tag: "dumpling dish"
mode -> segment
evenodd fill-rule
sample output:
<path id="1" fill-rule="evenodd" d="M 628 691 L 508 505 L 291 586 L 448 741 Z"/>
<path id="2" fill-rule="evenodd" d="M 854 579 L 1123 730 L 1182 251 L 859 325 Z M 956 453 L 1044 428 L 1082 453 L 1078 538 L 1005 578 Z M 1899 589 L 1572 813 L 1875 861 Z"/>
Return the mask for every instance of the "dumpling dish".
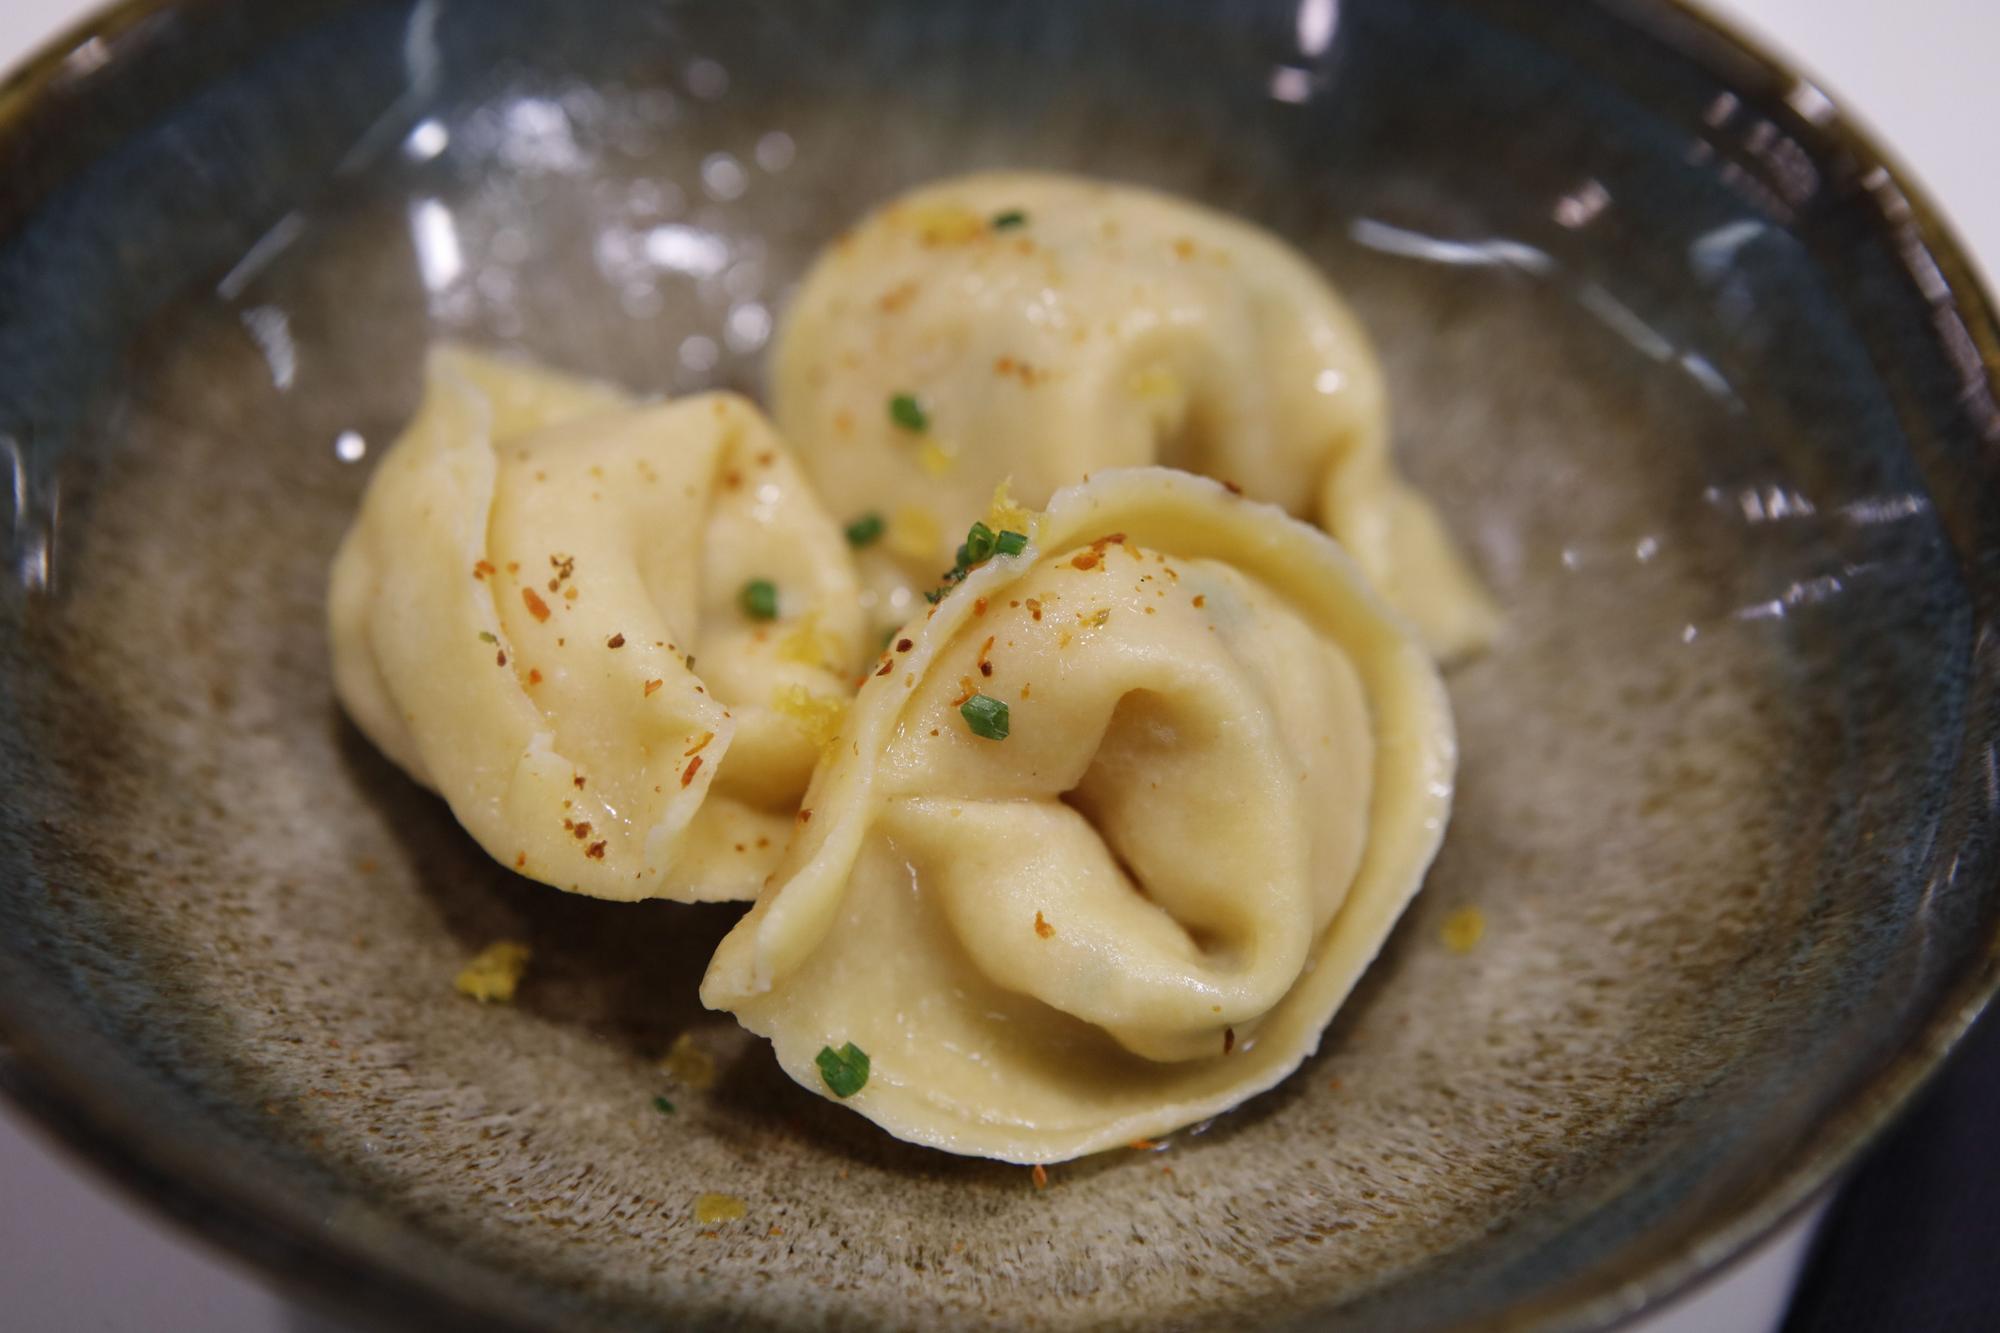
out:
<path id="1" fill-rule="evenodd" d="M 1326 526 L 1441 657 L 1458 657 L 1491 637 L 1494 614 L 1428 504 L 1402 481 L 1392 465 L 1383 377 L 1361 327 L 1319 271 L 1275 237 L 1242 221 L 1149 190 L 1054 174 L 990 173 L 930 184 L 887 204 L 826 248 L 780 325 L 771 382 L 775 420 L 838 520 L 880 514 L 886 536 L 862 556 L 878 624 L 898 623 L 1003 479 L 1030 506 L 1097 469 L 1158 463 L 1214 477 Z"/>
<path id="2" fill-rule="evenodd" d="M 781 1065 L 804 1086 L 825 1090 L 818 1052 L 853 1046 L 869 1058 L 868 1081 L 847 1102 L 900 1137 L 940 1148 L 1022 1162 L 1056 1161 L 1190 1125 L 1274 1084 L 1300 1063 L 1418 888 L 1445 829 L 1456 755 L 1444 689 L 1426 651 L 1374 595 L 1351 560 L 1324 534 L 1209 481 L 1161 469 L 1109 471 L 1057 495 L 1017 555 L 991 555 L 885 650 L 805 796 L 799 835 L 774 884 L 722 943 L 703 982 L 702 998 L 773 1040 Z"/>
<path id="3" fill-rule="evenodd" d="M 709 961 L 700 998 L 769 1040 L 789 1076 L 919 1145 L 1024 1163 L 1055 1162 L 1179 1130 L 1272 1087 L 1305 1060 L 1423 882 L 1450 815 L 1457 742 L 1437 663 L 1478 649 L 1496 632 L 1495 611 L 1432 510 L 1392 465 L 1382 374 L 1358 322 L 1307 260 L 1253 226 L 1146 190 L 1051 175 L 989 173 L 921 188 L 865 219 L 820 256 L 784 318 L 770 372 L 776 427 L 746 398 L 718 392 L 667 402 L 448 345 L 432 353 L 416 418 L 378 464 L 332 566 L 329 611 L 335 690 L 353 721 L 506 868 L 564 890 L 609 899 L 752 900 Z M 459 988 L 483 1000 L 511 996 L 529 951 L 511 942 L 501 985 L 461 975 Z"/>
<path id="4" fill-rule="evenodd" d="M 378 747 L 416 780 L 438 791 L 486 852 L 519 873 L 571 891 L 612 899 L 753 897 L 788 839 L 797 802 L 864 655 L 857 587 L 846 545 L 762 415 L 746 400 L 722 393 L 651 405 L 570 377 L 447 347 L 431 357 L 421 410 L 372 476 L 359 515 L 335 558 L 329 599 L 335 687 L 350 716 Z"/>

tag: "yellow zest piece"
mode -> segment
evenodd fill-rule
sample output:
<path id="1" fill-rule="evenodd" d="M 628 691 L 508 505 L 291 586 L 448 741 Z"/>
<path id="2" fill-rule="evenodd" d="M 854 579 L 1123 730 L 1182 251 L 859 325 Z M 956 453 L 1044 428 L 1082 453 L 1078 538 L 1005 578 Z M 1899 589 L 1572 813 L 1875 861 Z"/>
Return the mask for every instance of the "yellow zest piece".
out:
<path id="1" fill-rule="evenodd" d="M 839 699 L 817 694 L 800 685 L 788 685 L 774 692 L 771 702 L 773 709 L 791 720 L 805 737 L 824 750 L 837 739 L 848 706 Z"/>
<path id="2" fill-rule="evenodd" d="M 838 638 L 820 629 L 819 613 L 815 611 L 807 614 L 778 642 L 776 652 L 781 661 L 833 670 L 841 655 L 841 647 Z"/>
<path id="3" fill-rule="evenodd" d="M 457 991 L 481 1003 L 506 1003 L 512 1000 L 531 956 L 530 946 L 517 941 L 504 940 L 491 943 L 462 968 L 453 982 Z"/>
<path id="4" fill-rule="evenodd" d="M 906 506 L 897 510 L 890 518 L 884 540 L 887 547 L 892 553 L 906 560 L 927 562 L 938 560 L 943 535 L 937 520 L 929 511 L 913 506 Z"/>
<path id="5" fill-rule="evenodd" d="M 938 479 L 950 473 L 956 465 L 957 448 L 954 444 L 927 437 L 918 448 L 918 465 L 929 478 Z"/>
<path id="6" fill-rule="evenodd" d="M 714 1193 L 704 1193 L 697 1196 L 694 1206 L 694 1215 L 698 1224 L 708 1225 L 741 1220 L 747 1214 L 747 1203 L 736 1196 Z"/>
<path id="7" fill-rule="evenodd" d="M 695 1043 L 692 1033 L 683 1033 L 678 1036 L 661 1062 L 661 1068 L 681 1086 L 694 1091 L 705 1091 L 712 1087 L 716 1077 L 716 1067 L 713 1057 Z"/>
<path id="8" fill-rule="evenodd" d="M 1446 948 L 1457 954 L 1469 954 L 1484 938 L 1486 924 L 1483 912 L 1476 907 L 1464 907 L 1455 910 L 1446 917 L 1441 927 L 1440 936 Z"/>
<path id="9" fill-rule="evenodd" d="M 934 204 L 907 210 L 903 220 L 916 231 L 921 241 L 927 245 L 958 244 L 978 238 L 987 232 L 987 224 L 983 217 L 962 206 L 947 204 Z"/>
<path id="10" fill-rule="evenodd" d="M 1152 366 L 1132 373 L 1128 380 L 1128 390 L 1138 399 L 1163 402 L 1177 400 L 1184 394 L 1184 387 L 1178 377 L 1162 367 Z"/>
<path id="11" fill-rule="evenodd" d="M 1011 476 L 1000 482 L 994 492 L 985 521 L 994 532 L 1015 531 L 1034 539 L 1039 514 L 1017 503 L 1011 496 Z"/>

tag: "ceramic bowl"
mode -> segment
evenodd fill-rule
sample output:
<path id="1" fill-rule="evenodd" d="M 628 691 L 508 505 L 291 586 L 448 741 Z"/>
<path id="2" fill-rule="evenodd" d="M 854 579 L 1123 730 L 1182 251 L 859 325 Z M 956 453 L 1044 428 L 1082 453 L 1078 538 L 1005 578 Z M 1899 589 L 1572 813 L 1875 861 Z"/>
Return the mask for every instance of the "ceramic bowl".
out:
<path id="1" fill-rule="evenodd" d="M 278 1272 L 377 1322 L 427 1328 L 1286 1326 L 1584 1328 L 1607 1324 L 1712 1269 L 1812 1197 L 1911 1094 L 1995 982 L 1997 330 L 1968 265 L 1906 179 L 1816 89 L 1671 4 L 1428 0 L 654 1 L 138 0 L 71 35 L 0 90 L 0 441 L 14 472 L 0 626 L 0 1012 L 12 1095 L 155 1203 Z M 1030 1173 L 907 1146 L 788 1082 L 764 1047 L 697 1003 L 696 982 L 733 909 L 586 902 L 509 876 L 356 735 L 331 699 L 322 608 L 327 562 L 372 465 L 416 404 L 424 347 L 442 335 L 513 348 L 647 392 L 759 384 L 770 327 L 812 251 L 872 203 L 925 178 L 998 164 L 1062 168 L 1165 186 L 1255 219 L 1300 245 L 1352 297 L 1388 364 L 1398 453 L 1464 539 L 1507 613 L 1502 645 L 1450 676 L 1464 747 L 1458 814 L 1430 883 L 1311 1061 L 1275 1091 L 1163 1145 Z M 513 1005 L 478 1006 L 452 991 L 458 967 L 496 937 L 528 939 L 536 959 Z M 683 1034 L 716 1065 L 712 1083 L 660 1067 Z M 1441 924 L 1470 906 L 1485 935 L 1455 952 Z M 742 1220 L 700 1221 L 701 1193 L 743 1199 Z"/>

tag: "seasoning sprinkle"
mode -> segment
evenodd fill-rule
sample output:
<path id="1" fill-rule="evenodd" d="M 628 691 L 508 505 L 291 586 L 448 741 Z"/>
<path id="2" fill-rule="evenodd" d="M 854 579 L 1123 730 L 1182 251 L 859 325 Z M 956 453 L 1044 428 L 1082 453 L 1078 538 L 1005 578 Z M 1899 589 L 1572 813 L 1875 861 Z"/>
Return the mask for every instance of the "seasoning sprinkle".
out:
<path id="1" fill-rule="evenodd" d="M 886 528 L 886 521 L 880 513 L 870 512 L 850 522 L 845 529 L 845 537 L 851 548 L 858 549 L 865 548 L 881 538 Z"/>
<path id="2" fill-rule="evenodd" d="M 776 619 L 778 612 L 778 594 L 775 584 L 768 580 L 756 579 L 745 584 L 738 599 L 745 614 L 754 619 L 767 621 Z"/>
<path id="3" fill-rule="evenodd" d="M 824 1046 L 814 1059 L 827 1087 L 837 1097 L 844 1099 L 856 1094 L 867 1084 L 870 1070 L 870 1061 L 866 1053 L 850 1041 L 837 1052 L 830 1046 Z"/>
<path id="4" fill-rule="evenodd" d="M 1010 733 L 1009 707 L 1005 702 L 975 693 L 961 705 L 960 712 L 969 728 L 974 734 L 987 739 L 998 741 L 1006 739 Z"/>
<path id="5" fill-rule="evenodd" d="M 997 214 L 990 220 L 990 225 L 995 231 L 1015 228 L 1025 225 L 1028 219 L 1025 211 L 1018 209 L 1010 209 Z"/>
<path id="6" fill-rule="evenodd" d="M 888 413 L 893 423 L 904 430 L 920 434 L 927 432 L 930 424 L 927 414 L 913 394 L 905 392 L 893 395 L 889 400 Z"/>

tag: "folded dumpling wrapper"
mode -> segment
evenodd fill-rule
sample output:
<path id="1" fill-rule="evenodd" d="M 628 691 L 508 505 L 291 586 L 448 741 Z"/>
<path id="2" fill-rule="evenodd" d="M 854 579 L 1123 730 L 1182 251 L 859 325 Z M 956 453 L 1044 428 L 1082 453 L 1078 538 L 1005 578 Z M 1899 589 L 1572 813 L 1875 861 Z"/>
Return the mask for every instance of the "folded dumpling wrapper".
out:
<path id="1" fill-rule="evenodd" d="M 799 834 L 772 884 L 718 948 L 701 996 L 773 1041 L 780 1064 L 801 1084 L 826 1094 L 816 1053 L 852 1042 L 871 1057 L 868 1083 L 846 1103 L 902 1138 L 953 1152 L 1031 1163 L 1065 1159 L 1197 1123 L 1275 1084 L 1304 1060 L 1420 885 L 1446 827 L 1456 760 L 1450 709 L 1432 658 L 1333 541 L 1317 530 L 1190 474 L 1149 468 L 1109 471 L 1056 495 L 1023 554 L 989 559 L 887 648 L 803 798 Z M 974 696 L 1007 705 L 1006 738 L 982 736 L 964 711 Z"/>
<path id="2" fill-rule="evenodd" d="M 767 422 L 749 401 L 727 393 L 645 404 L 611 388 L 449 346 L 432 353 L 420 412 L 379 464 L 331 571 L 330 623 L 336 691 L 355 722 L 402 769 L 443 796 L 462 825 L 504 866 L 566 890 L 614 900 L 751 898 L 781 856 L 803 788 L 845 705 L 864 652 L 855 570 L 844 541 Z M 745 608 L 745 584 L 771 582 L 778 615 L 759 620 Z"/>
<path id="3" fill-rule="evenodd" d="M 1351 552 L 1378 589 L 1417 624 L 1433 651 L 1449 659 L 1481 646 L 1493 635 L 1496 615 L 1430 506 L 1398 476 L 1390 456 L 1384 380 L 1363 330 L 1320 272 L 1275 236 L 1239 220 L 1150 190 L 1054 174 L 990 172 L 928 185 L 882 207 L 825 250 L 784 315 L 773 362 L 774 417 L 838 521 L 880 513 L 888 534 L 861 562 L 877 623 L 896 623 L 913 611 L 912 593 L 952 560 L 953 548 L 1004 478 L 1029 506 L 1103 468 L 1158 463 L 1215 477 L 1326 526 Z"/>

